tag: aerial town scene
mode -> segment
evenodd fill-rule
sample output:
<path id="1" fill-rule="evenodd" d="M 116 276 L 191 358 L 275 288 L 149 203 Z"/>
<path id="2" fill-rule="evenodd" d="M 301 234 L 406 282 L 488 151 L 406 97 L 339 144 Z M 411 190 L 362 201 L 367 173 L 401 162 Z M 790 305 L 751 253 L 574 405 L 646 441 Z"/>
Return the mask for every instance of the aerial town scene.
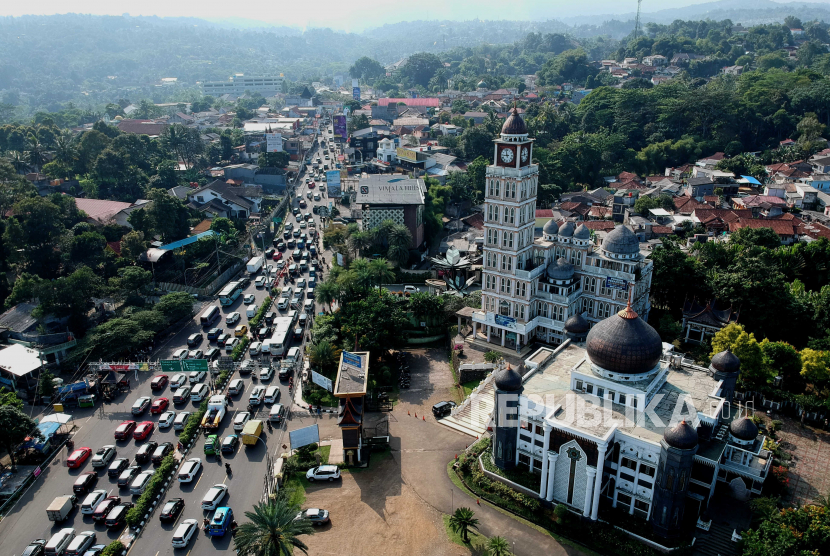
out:
<path id="1" fill-rule="evenodd" d="M 559 0 L 378 2 L 356 7 L 329 0 L 308 6 L 276 3 L 47 1 L 0 6 L 0 553 L 12 556 L 332 556 L 830 556 L 830 0 L 792 3 L 769 0 L 588 0 L 574 5 Z"/>

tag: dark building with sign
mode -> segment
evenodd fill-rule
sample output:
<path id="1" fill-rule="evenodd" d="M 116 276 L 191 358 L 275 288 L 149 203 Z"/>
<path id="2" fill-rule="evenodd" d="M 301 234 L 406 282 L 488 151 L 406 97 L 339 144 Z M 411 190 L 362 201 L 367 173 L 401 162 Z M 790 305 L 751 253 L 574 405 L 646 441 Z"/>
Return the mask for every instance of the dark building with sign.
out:
<path id="1" fill-rule="evenodd" d="M 341 355 L 338 373 L 334 387 L 333 395 L 339 399 L 338 418 L 338 425 L 341 429 L 344 455 L 347 463 L 354 464 L 365 459 L 363 436 L 363 427 L 368 370 L 370 352 L 344 352 Z"/>
<path id="2" fill-rule="evenodd" d="M 423 216 L 426 187 L 424 181 L 420 179 L 411 179 L 402 175 L 370 175 L 359 179 L 355 202 L 363 211 L 362 224 L 363 230 L 369 230 L 379 227 L 384 220 L 391 220 L 397 224 L 405 225 L 409 230 L 413 238 L 413 242 L 410 248 L 416 248 L 424 242 L 424 227 Z"/>

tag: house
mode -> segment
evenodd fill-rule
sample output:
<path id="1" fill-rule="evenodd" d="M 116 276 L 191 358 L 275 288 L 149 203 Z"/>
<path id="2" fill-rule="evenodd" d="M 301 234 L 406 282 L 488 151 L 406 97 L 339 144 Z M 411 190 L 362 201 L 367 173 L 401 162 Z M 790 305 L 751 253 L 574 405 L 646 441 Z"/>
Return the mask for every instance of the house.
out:
<path id="1" fill-rule="evenodd" d="M 711 337 L 729 324 L 737 322 L 740 313 L 729 307 L 721 307 L 717 300 L 713 299 L 704 305 L 700 304 L 695 300 L 684 302 L 682 313 L 682 329 L 685 333 L 685 342 L 703 343 L 706 337 Z"/>
<path id="2" fill-rule="evenodd" d="M 813 173 L 822 174 L 830 174 L 830 156 L 825 156 L 821 157 L 814 157 L 809 160 L 810 165 Z"/>
<path id="3" fill-rule="evenodd" d="M 730 66 L 722 68 L 722 73 L 726 75 L 731 75 L 738 76 L 742 74 L 744 70 L 744 66 L 732 65 L 734 66 Z"/>
<path id="4" fill-rule="evenodd" d="M 642 63 L 644 65 L 652 67 L 658 67 L 667 65 L 667 59 L 665 56 L 657 54 L 657 55 L 644 56 Z"/>
<path id="5" fill-rule="evenodd" d="M 590 206 L 597 204 L 603 204 L 604 199 L 611 195 L 611 194 L 604 190 L 600 190 L 608 195 L 604 197 L 601 197 L 597 194 L 590 192 L 577 192 L 565 193 L 560 196 L 560 200 L 562 203 L 569 202 L 584 203 Z"/>
<path id="6" fill-rule="evenodd" d="M 584 220 L 591 208 L 591 206 L 585 203 L 579 202 L 572 202 L 565 202 L 560 205 L 561 209 L 565 210 L 578 215 L 578 220 Z"/>
<path id="7" fill-rule="evenodd" d="M 630 190 L 620 189 L 615 192 L 613 200 L 612 217 L 615 222 L 623 222 L 627 210 L 633 210 L 634 205 L 639 197 L 639 191 L 635 190 L 631 191 Z"/>
<path id="8" fill-rule="evenodd" d="M 734 222 L 730 222 L 728 226 L 730 234 L 740 229 L 745 228 L 761 229 L 766 228 L 772 229 L 780 238 L 782 245 L 789 245 L 794 243 L 797 239 L 797 232 L 798 224 L 794 221 L 771 218 L 753 218 L 749 219 L 740 219 Z"/>
<path id="9" fill-rule="evenodd" d="M 167 121 L 170 124 L 178 123 L 179 124 L 189 125 L 195 123 L 195 118 L 182 112 L 177 112 L 169 117 Z"/>
<path id="10" fill-rule="evenodd" d="M 773 217 L 782 214 L 787 205 L 786 201 L 778 197 L 763 195 L 752 195 L 745 197 L 737 197 L 732 199 L 734 208 L 743 209 L 750 209 L 755 218 L 762 216 Z"/>
<path id="11" fill-rule="evenodd" d="M 189 196 L 191 206 L 204 212 L 212 212 L 223 207 L 230 218 L 248 218 L 251 214 L 259 213 L 263 195 L 262 187 L 254 185 L 234 186 L 222 180 L 217 180 L 191 192 Z M 201 209 L 206 205 L 212 205 L 206 209 Z"/>
<path id="12" fill-rule="evenodd" d="M 598 220 L 611 219 L 613 215 L 613 209 L 610 207 L 596 205 L 591 207 L 588 213 L 588 220 Z"/>
<path id="13" fill-rule="evenodd" d="M 688 66 L 691 60 L 689 54 L 685 53 L 675 53 L 670 60 L 670 64 L 674 66 Z"/>
<path id="14" fill-rule="evenodd" d="M 146 135 L 153 137 L 157 137 L 161 135 L 164 130 L 168 127 L 168 123 L 160 123 L 153 120 L 125 119 L 118 122 L 116 126 L 121 132 L 129 134 Z"/>
<path id="15" fill-rule="evenodd" d="M 674 199 L 675 205 L 675 213 L 681 215 L 691 215 L 697 208 L 714 208 L 706 204 L 698 201 L 692 197 L 688 196 L 681 196 Z"/>
<path id="16" fill-rule="evenodd" d="M 792 146 L 796 144 L 796 142 L 790 138 L 785 139 L 779 142 L 779 145 L 783 147 L 790 146 Z"/>
<path id="17" fill-rule="evenodd" d="M 81 198 L 75 198 L 75 202 L 78 209 L 84 212 L 87 216 L 87 222 L 99 226 L 114 223 L 122 226 L 131 228 L 128 219 L 131 212 L 137 209 L 144 207 L 149 201 L 143 200 L 139 200 L 134 203 L 121 202 L 105 200 Z"/>
<path id="18" fill-rule="evenodd" d="M 473 121 L 475 125 L 481 125 L 488 116 L 488 112 L 472 111 L 468 111 L 461 116 L 465 119 Z"/>
<path id="19" fill-rule="evenodd" d="M 67 319 L 59 319 L 49 315 L 39 318 L 34 317 L 32 313 L 38 307 L 37 303 L 20 302 L 0 315 L 0 337 L 5 343 L 20 344 L 35 351 L 43 363 L 49 364 L 60 363 L 67 355 L 67 351 L 76 345 L 75 336 L 66 329 Z"/>
<path id="20" fill-rule="evenodd" d="M 696 225 L 700 225 L 704 227 L 707 232 L 720 233 L 728 231 L 729 223 L 743 219 L 752 219 L 752 214 L 751 210 L 745 209 L 725 209 L 697 208 L 691 213 L 692 222 Z"/>
<path id="21" fill-rule="evenodd" d="M 684 192 L 685 194 L 698 200 L 702 200 L 706 196 L 714 195 L 715 183 L 708 177 L 692 177 L 687 180 Z"/>
<path id="22" fill-rule="evenodd" d="M 706 168 L 714 168 L 717 164 L 717 163 L 725 158 L 724 152 L 717 152 L 699 160 L 695 164 L 698 166 Z"/>
<path id="23" fill-rule="evenodd" d="M 247 184 L 251 184 L 261 186 L 264 193 L 273 194 L 281 194 L 285 191 L 286 185 L 286 178 L 285 171 L 277 168 L 270 168 L 266 169 L 254 164 L 241 163 L 226 166 L 223 170 L 224 180 L 232 180 Z"/>

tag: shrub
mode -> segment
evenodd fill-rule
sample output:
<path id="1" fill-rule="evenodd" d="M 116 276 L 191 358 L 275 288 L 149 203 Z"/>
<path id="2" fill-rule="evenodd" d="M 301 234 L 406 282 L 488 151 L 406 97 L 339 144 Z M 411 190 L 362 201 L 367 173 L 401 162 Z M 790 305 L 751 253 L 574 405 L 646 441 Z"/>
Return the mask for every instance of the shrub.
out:
<path id="1" fill-rule="evenodd" d="M 565 523 L 569 516 L 569 512 L 566 506 L 560 503 L 561 504 L 557 504 L 553 511 L 554 518 L 557 523 Z"/>
<path id="2" fill-rule="evenodd" d="M 120 556 L 125 548 L 123 544 L 119 540 L 115 540 L 108 544 L 102 552 L 100 556 Z"/>
<path id="3" fill-rule="evenodd" d="M 179 441 L 186 446 L 198 432 L 203 417 L 207 409 L 207 400 L 204 400 L 200 406 L 199 410 L 189 418 L 187 423 L 179 436 Z"/>
<path id="4" fill-rule="evenodd" d="M 234 361 L 238 361 L 244 354 L 250 342 L 250 338 L 246 336 L 241 339 L 238 345 L 233 348 L 231 355 Z"/>
<path id="5" fill-rule="evenodd" d="M 149 511 L 152 503 L 163 487 L 167 476 L 176 466 L 176 462 L 172 455 L 167 455 L 164 459 L 155 472 L 143 493 L 136 502 L 134 507 L 129 510 L 126 516 L 126 522 L 131 526 L 135 526 L 143 519 L 145 514 Z"/>
<path id="6" fill-rule="evenodd" d="M 255 316 L 249 320 L 249 329 L 254 330 L 258 325 L 264 317 L 265 313 L 269 310 L 271 306 L 273 301 L 271 295 L 265 298 L 262 304 L 259 308 Z"/>

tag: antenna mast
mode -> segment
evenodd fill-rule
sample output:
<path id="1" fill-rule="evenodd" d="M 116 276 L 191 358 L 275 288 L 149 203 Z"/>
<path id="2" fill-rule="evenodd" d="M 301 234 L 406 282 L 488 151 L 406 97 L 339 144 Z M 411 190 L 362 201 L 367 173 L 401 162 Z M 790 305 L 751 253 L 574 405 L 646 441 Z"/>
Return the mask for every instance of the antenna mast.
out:
<path id="1" fill-rule="evenodd" d="M 638 38 L 640 30 L 640 24 L 641 4 L 642 0 L 637 0 L 637 9 L 635 21 L 634 40 Z"/>

